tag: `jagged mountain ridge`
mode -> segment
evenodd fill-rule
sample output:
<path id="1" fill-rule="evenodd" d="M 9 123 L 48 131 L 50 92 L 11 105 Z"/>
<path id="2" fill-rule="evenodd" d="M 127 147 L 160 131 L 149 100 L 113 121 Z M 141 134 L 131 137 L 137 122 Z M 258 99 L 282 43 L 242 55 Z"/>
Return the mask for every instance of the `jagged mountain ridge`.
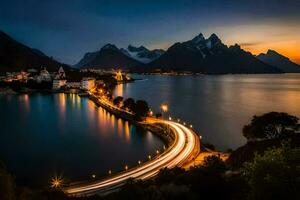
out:
<path id="1" fill-rule="evenodd" d="M 153 50 L 149 50 L 143 46 L 137 47 L 130 45 L 126 48 L 119 48 L 112 44 L 106 44 L 99 50 L 94 52 L 90 52 L 86 53 L 82 59 L 76 65 L 76 67 L 81 67 L 116 68 L 122 68 L 127 69 L 142 65 L 150 62 L 156 59 L 165 52 L 164 50 L 158 49 Z"/>
<path id="2" fill-rule="evenodd" d="M 149 64 L 148 68 L 159 68 L 163 70 L 191 71 L 212 74 L 221 74 L 232 73 L 236 74 L 253 73 L 280 73 L 283 72 L 279 69 L 270 65 L 263 63 L 250 53 L 245 51 L 237 44 L 229 47 L 222 43 L 222 42 L 216 34 L 212 34 L 209 38 L 205 39 L 201 33 L 189 41 L 173 44 L 161 57 Z"/>
<path id="3" fill-rule="evenodd" d="M 125 54 L 122 50 L 117 48 L 115 45 L 111 44 L 105 44 L 100 50 L 93 52 L 86 53 L 76 66 L 78 67 L 85 68 L 89 67 L 107 69 L 114 68 L 131 69 L 131 68 L 141 64 L 140 62 L 136 60 Z"/>

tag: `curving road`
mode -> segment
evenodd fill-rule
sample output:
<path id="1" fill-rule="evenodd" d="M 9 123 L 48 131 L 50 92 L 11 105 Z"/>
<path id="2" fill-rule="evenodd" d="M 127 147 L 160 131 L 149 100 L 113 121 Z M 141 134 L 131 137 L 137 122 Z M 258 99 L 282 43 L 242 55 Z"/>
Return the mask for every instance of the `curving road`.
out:
<path id="1" fill-rule="evenodd" d="M 182 125 L 182 124 L 171 121 L 151 119 L 147 119 L 147 123 L 158 123 L 168 125 L 174 134 L 175 138 L 173 144 L 162 154 L 156 158 L 142 164 L 137 167 L 107 178 L 102 180 L 97 181 L 92 183 L 88 183 L 84 184 L 71 186 L 63 189 L 66 194 L 78 196 L 85 195 L 89 195 L 97 193 L 107 193 L 116 189 L 123 185 L 127 180 L 131 178 L 144 180 L 153 177 L 158 173 L 160 169 L 165 168 L 172 168 L 176 166 L 181 166 L 186 162 L 191 160 L 194 156 L 195 152 L 199 153 L 198 152 L 199 146 L 199 137 L 190 129 Z"/>

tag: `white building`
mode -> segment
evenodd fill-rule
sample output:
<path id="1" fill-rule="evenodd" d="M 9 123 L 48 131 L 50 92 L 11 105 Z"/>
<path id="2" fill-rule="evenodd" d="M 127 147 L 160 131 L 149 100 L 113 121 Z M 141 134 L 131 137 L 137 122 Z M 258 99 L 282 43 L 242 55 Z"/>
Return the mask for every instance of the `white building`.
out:
<path id="1" fill-rule="evenodd" d="M 41 83 L 39 82 L 45 81 L 50 82 L 52 79 L 50 74 L 46 69 L 45 67 L 44 69 L 40 71 L 40 76 L 39 74 L 36 78 L 37 82 Z"/>
<path id="2" fill-rule="evenodd" d="M 53 82 L 53 87 L 52 87 L 55 91 L 55 89 L 59 89 L 64 86 L 66 85 L 67 81 L 64 79 L 54 79 Z"/>
<path id="3" fill-rule="evenodd" d="M 83 78 L 81 82 L 81 89 L 87 90 L 91 90 L 91 89 L 95 88 L 95 79 L 93 78 Z"/>

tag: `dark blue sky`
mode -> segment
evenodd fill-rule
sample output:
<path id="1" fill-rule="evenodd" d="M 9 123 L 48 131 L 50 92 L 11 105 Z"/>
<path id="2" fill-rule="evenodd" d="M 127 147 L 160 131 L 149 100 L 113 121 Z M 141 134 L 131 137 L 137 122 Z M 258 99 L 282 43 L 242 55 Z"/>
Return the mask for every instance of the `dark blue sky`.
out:
<path id="1" fill-rule="evenodd" d="M 239 43 L 248 50 L 255 53 L 272 48 L 300 62 L 300 56 L 296 53 L 300 51 L 300 1 L 296 0 L 212 0 L 208 1 L 200 0 L 143 0 L 133 0 L 129 1 L 123 0 L 67 0 L 11 0 L 5 1 L 1 0 L 0 5 L 0 28 L 18 40 L 32 47 L 37 48 L 61 61 L 71 64 L 75 63 L 82 57 L 85 52 L 97 50 L 106 43 L 113 43 L 120 47 L 124 47 L 129 44 L 138 45 L 144 45 L 150 48 L 167 48 L 175 42 L 187 40 L 202 32 L 206 37 L 215 32 L 227 44 Z"/>

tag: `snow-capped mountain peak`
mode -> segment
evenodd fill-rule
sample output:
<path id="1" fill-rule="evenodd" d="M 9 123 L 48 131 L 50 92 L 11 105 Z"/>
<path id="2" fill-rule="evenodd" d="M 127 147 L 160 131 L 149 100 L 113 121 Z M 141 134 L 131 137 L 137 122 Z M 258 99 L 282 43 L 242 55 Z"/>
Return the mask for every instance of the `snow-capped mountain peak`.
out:
<path id="1" fill-rule="evenodd" d="M 164 52 L 164 51 L 159 49 L 151 50 L 150 50 L 143 46 L 138 47 L 132 46 L 134 45 L 129 45 L 126 49 L 122 48 L 121 51 L 126 55 L 130 57 L 143 63 L 149 63 L 161 56 Z"/>

